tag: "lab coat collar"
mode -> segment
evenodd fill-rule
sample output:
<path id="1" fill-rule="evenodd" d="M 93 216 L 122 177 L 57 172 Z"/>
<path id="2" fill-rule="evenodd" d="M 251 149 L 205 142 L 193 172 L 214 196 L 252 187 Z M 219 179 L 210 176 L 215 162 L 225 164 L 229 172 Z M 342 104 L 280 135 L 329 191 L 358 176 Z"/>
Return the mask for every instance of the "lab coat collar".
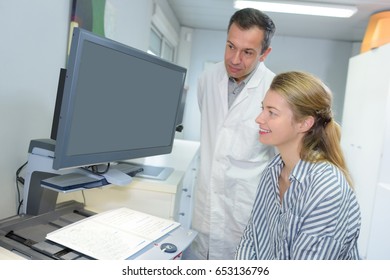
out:
<path id="1" fill-rule="evenodd" d="M 254 73 L 250 80 L 248 82 L 247 86 L 246 86 L 248 89 L 256 87 L 260 86 L 259 85 L 263 80 L 265 76 L 266 68 L 264 63 L 263 62 L 259 62 L 257 68 Z"/>
<path id="2" fill-rule="evenodd" d="M 232 103 L 231 109 L 244 100 L 252 93 L 252 90 L 258 88 L 259 86 L 262 82 L 265 77 L 266 72 L 266 68 L 263 62 L 259 62 L 261 63 L 258 63 L 257 67 L 254 71 L 253 75 L 252 76 L 247 83 L 233 104 Z M 227 81 L 226 84 L 227 86 Z"/>

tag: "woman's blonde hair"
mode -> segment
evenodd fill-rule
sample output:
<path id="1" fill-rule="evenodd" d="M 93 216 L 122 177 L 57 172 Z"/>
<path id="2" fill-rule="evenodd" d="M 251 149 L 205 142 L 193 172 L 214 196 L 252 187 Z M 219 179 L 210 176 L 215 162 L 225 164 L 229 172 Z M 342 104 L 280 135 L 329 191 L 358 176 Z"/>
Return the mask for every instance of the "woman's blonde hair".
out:
<path id="1" fill-rule="evenodd" d="M 302 160 L 313 162 L 327 161 L 335 165 L 342 171 L 351 187 L 353 186 L 352 180 L 347 167 L 340 143 L 341 135 L 341 129 L 339 124 L 334 120 L 332 110 L 332 94 L 328 87 L 318 78 L 311 74 L 297 71 L 292 71 L 279 74 L 274 78 L 270 88 L 278 93 L 286 100 L 293 112 L 296 121 L 301 121 L 310 116 L 314 117 L 314 123 L 310 130 L 304 136 L 300 154 Z"/>

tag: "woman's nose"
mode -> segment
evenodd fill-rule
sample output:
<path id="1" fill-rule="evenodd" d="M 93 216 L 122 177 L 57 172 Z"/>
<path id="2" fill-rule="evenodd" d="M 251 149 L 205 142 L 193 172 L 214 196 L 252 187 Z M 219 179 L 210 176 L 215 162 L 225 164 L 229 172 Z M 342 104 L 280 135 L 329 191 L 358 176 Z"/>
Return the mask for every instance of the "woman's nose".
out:
<path id="1" fill-rule="evenodd" d="M 263 122 L 262 117 L 262 112 L 256 117 L 255 121 L 258 125 L 259 124 Z"/>

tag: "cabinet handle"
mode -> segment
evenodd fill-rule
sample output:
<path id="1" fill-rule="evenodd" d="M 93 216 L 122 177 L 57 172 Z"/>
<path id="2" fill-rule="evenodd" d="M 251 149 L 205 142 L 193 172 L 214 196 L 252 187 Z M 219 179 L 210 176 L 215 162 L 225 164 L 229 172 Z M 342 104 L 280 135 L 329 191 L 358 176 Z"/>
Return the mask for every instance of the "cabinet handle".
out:
<path id="1" fill-rule="evenodd" d="M 182 190 L 183 192 L 187 192 L 189 190 L 187 188 L 183 188 Z"/>
<path id="2" fill-rule="evenodd" d="M 185 213 L 181 212 L 178 214 L 181 216 L 185 216 Z"/>

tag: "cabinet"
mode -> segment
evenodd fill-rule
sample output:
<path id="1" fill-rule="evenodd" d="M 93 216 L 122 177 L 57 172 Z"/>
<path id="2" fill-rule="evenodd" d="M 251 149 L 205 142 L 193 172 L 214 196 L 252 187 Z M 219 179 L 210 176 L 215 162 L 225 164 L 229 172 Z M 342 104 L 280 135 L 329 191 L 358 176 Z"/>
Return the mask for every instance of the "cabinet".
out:
<path id="1" fill-rule="evenodd" d="M 359 241 L 359 247 L 362 258 L 367 259 L 390 259 L 390 63 L 390 43 L 376 49 L 361 54 L 351 58 L 349 64 L 342 122 L 342 137 L 341 142 L 346 158 L 347 163 L 354 181 L 357 196 L 361 207 L 362 217 L 362 226 Z"/>
<path id="2" fill-rule="evenodd" d="M 140 178 L 134 177 L 132 182 L 126 186 L 118 186 L 110 185 L 105 187 L 63 194 L 59 195 L 57 203 L 69 200 L 75 200 L 84 203 L 86 209 L 96 212 L 104 211 L 120 207 L 126 207 L 163 218 L 172 219 L 181 223 L 183 227 L 189 228 L 191 224 L 192 212 L 192 193 L 196 179 L 198 166 L 198 156 L 199 142 L 177 139 L 175 139 L 173 150 L 170 154 L 143 158 L 130 161 L 135 163 L 156 166 L 170 167 L 174 169 L 170 176 L 165 180 L 159 180 Z"/>

